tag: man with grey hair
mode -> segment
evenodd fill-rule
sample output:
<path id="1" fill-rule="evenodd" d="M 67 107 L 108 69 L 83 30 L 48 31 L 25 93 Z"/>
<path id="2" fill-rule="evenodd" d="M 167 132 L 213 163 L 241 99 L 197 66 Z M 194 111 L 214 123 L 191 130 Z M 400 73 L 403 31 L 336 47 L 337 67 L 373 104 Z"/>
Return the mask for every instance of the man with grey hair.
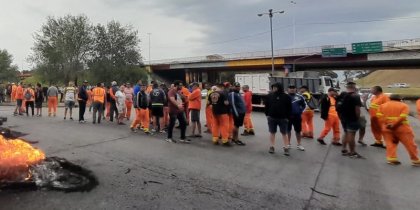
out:
<path id="1" fill-rule="evenodd" d="M 72 110 L 75 104 L 76 95 L 76 91 L 77 92 L 73 82 L 69 82 L 69 86 L 64 89 L 65 105 L 64 119 L 65 121 L 67 116 L 67 112 L 69 109 L 70 120 L 73 120 L 72 115 Z"/>

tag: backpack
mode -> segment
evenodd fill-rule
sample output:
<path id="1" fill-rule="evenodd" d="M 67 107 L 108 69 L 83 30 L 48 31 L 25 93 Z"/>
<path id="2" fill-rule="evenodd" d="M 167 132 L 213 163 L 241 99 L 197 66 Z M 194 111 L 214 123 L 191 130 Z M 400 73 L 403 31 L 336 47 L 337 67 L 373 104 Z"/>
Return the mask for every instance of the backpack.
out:
<path id="1" fill-rule="evenodd" d="M 305 97 L 305 101 L 308 107 L 312 110 L 316 109 L 317 107 L 316 101 L 315 101 L 313 96 L 311 95 L 310 99 L 306 99 Z"/>
<path id="2" fill-rule="evenodd" d="M 345 109 L 345 101 L 347 97 L 349 94 L 345 92 L 342 93 L 337 97 L 336 102 L 336 110 L 338 114 L 344 113 L 343 112 Z"/>
<path id="3" fill-rule="evenodd" d="M 32 95 L 29 90 L 26 90 L 25 94 L 24 95 L 25 100 L 30 100 L 32 97 Z"/>

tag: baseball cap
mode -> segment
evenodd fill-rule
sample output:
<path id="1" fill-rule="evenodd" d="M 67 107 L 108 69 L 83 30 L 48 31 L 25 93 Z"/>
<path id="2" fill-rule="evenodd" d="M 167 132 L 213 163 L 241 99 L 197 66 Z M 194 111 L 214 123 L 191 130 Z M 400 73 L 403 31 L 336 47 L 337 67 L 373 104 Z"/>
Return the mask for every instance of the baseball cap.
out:
<path id="1" fill-rule="evenodd" d="M 331 86 L 328 90 L 328 92 L 335 91 L 333 92 L 337 92 L 337 89 L 336 89 L 332 87 Z"/>
<path id="2" fill-rule="evenodd" d="M 111 84 L 113 86 L 117 85 L 117 82 L 116 81 L 112 81 Z"/>
<path id="3" fill-rule="evenodd" d="M 239 82 L 235 82 L 234 85 L 236 87 L 241 87 L 240 83 Z"/>
<path id="4" fill-rule="evenodd" d="M 86 80 L 84 80 L 84 83 L 88 83 L 88 81 Z"/>
<path id="5" fill-rule="evenodd" d="M 289 88 L 294 89 L 297 87 L 295 85 L 291 84 L 287 87 Z"/>

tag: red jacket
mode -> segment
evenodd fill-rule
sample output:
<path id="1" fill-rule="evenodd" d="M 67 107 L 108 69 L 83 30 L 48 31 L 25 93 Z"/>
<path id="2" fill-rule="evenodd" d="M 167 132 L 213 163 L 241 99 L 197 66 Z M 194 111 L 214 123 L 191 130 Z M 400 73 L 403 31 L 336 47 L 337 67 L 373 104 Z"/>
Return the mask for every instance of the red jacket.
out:
<path id="1" fill-rule="evenodd" d="M 246 91 L 248 92 L 244 92 L 243 97 L 245 102 L 246 112 L 247 113 L 251 113 L 252 111 L 252 92 L 250 91 Z"/>

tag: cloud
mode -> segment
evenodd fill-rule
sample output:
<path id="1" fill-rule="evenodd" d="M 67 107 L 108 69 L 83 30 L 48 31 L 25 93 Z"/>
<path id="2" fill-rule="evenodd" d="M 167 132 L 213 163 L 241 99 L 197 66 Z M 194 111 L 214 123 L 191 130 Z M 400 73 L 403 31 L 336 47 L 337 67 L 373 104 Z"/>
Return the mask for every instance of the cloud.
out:
<path id="1" fill-rule="evenodd" d="M 28 68 L 29 64 L 23 61 L 30 53 L 33 43 L 32 34 L 38 30 L 45 21 L 47 16 L 63 16 L 67 14 L 86 14 L 93 23 L 105 23 L 111 20 L 116 20 L 124 24 L 130 24 L 139 31 L 143 56 L 147 61 L 148 55 L 148 37 L 147 33 L 151 33 L 151 54 L 152 60 L 156 59 L 186 57 L 203 55 L 266 50 L 270 50 L 269 20 L 267 16 L 258 18 L 257 13 L 266 12 L 270 8 L 277 10 L 285 10 L 285 14 L 277 14 L 273 17 L 274 37 L 275 49 L 293 48 L 293 18 L 296 24 L 296 47 L 304 47 L 377 40 L 391 40 L 420 37 L 420 31 L 416 30 L 420 22 L 420 18 L 402 19 L 400 17 L 420 17 L 420 1 L 366 0 L 341 1 L 333 0 L 294 0 L 298 3 L 294 6 L 287 0 L 216 0 L 210 1 L 188 0 L 151 0 L 147 1 L 125 0 L 59 0 L 32 1 L 28 0 L 16 1 L 0 0 L 2 6 L 0 14 L 0 47 L 8 50 L 14 55 L 16 64 Z M 369 22 L 365 20 L 380 20 L 389 19 L 385 21 Z"/>

